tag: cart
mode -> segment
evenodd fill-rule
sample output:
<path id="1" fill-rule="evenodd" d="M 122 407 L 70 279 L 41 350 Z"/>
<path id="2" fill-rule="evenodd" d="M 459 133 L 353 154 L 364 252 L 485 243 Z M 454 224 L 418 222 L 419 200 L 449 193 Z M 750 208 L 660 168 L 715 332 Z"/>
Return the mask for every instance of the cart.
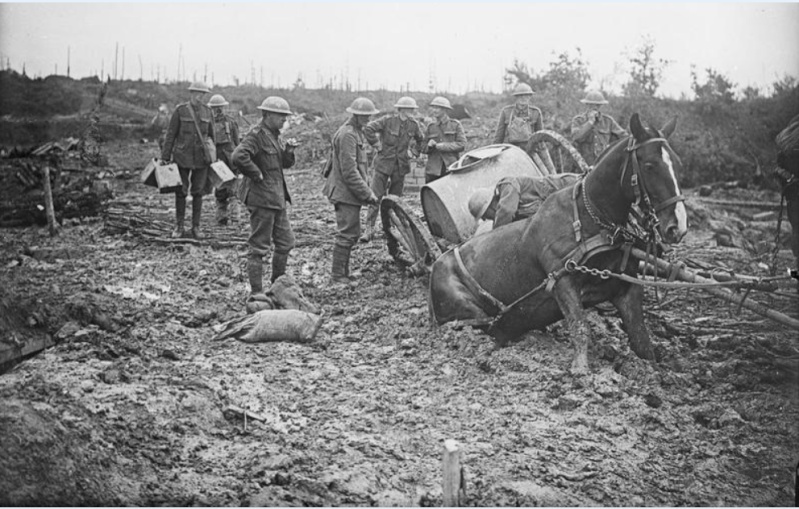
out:
<path id="1" fill-rule="evenodd" d="M 421 204 L 427 228 L 408 205 L 398 196 L 388 195 L 383 198 L 380 208 L 383 228 L 389 253 L 399 264 L 407 267 L 412 274 L 420 275 L 428 271 L 433 262 L 446 250 L 484 231 L 490 230 L 490 222 L 483 221 L 478 224 L 468 210 L 468 199 L 476 189 L 494 186 L 501 178 L 513 176 L 541 177 L 552 174 L 573 171 L 587 172 L 589 168 L 582 157 L 563 136 L 553 131 L 544 130 L 534 133 L 532 143 L 538 143 L 539 150 L 531 157 L 523 150 L 513 145 L 505 144 L 490 145 L 469 151 L 449 167 L 449 174 L 421 188 Z"/>

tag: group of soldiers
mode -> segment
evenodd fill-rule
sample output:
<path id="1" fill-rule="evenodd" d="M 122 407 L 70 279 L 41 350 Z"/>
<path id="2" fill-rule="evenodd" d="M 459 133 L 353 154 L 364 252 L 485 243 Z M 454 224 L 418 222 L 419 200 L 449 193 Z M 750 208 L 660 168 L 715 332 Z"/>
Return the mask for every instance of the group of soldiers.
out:
<path id="1" fill-rule="evenodd" d="M 218 223 L 226 225 L 228 207 L 233 194 L 247 207 L 250 215 L 250 231 L 247 270 L 252 300 L 263 296 L 264 260 L 273 248 L 270 278 L 272 282 L 285 273 L 289 255 L 296 242 L 287 211 L 291 198 L 283 171 L 294 164 L 296 142 L 280 137 L 288 116 L 292 113 L 287 100 L 274 96 L 266 97 L 258 108 L 262 113 L 261 121 L 241 137 L 236 120 L 224 113 L 228 102 L 217 93 L 206 103 L 202 100 L 211 91 L 205 83 L 195 82 L 189 88 L 190 100 L 178 106 L 170 119 L 162 146 L 161 160 L 178 164 L 184 186 L 175 193 L 176 222 L 173 237 L 183 237 L 187 195 L 192 194 L 191 236 L 201 240 L 200 220 L 203 196 L 211 191 L 210 164 L 218 160 L 243 177 L 239 185 L 227 184 L 215 190 Z M 428 104 L 432 120 L 425 127 L 416 119 L 417 103 L 412 97 L 402 97 L 394 105 L 395 112 L 372 120 L 379 112 L 370 98 L 359 97 L 345 110 L 352 116 L 333 135 L 331 152 L 325 171 L 324 194 L 333 205 L 337 229 L 331 263 L 331 282 L 336 283 L 351 282 L 350 255 L 358 241 L 368 242 L 373 238 L 380 199 L 387 193 L 401 196 L 412 159 L 426 153 L 425 181 L 429 183 L 447 174 L 449 166 L 458 160 L 466 145 L 466 136 L 462 124 L 448 115 L 454 109 L 446 97 L 438 96 Z M 469 208 L 477 219 L 494 219 L 496 226 L 533 213 L 537 207 L 530 202 L 574 181 L 575 176 L 565 176 L 544 187 L 518 179 L 504 179 L 492 191 L 481 190 L 469 199 Z M 572 140 L 590 165 L 612 139 L 626 134 L 614 119 L 599 110 L 607 102 L 600 92 L 589 92 L 582 102 L 589 107 L 572 121 Z M 502 109 L 493 143 L 510 143 L 529 150 L 532 134 L 544 127 L 542 111 L 530 103 L 534 92 L 527 84 L 519 84 L 513 92 L 515 103 Z M 372 177 L 368 170 L 371 151 L 377 151 Z M 369 207 L 363 232 L 360 217 L 363 206 Z"/>

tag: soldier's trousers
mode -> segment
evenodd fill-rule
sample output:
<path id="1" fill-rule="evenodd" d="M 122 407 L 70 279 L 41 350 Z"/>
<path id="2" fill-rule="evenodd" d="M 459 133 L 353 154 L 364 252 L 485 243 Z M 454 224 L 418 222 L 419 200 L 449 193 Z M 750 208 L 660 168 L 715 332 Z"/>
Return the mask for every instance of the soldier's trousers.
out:
<path id="1" fill-rule="evenodd" d="M 349 249 L 357 243 L 361 233 L 360 215 L 361 205 L 354 205 L 343 203 L 334 203 L 337 228 L 337 234 L 335 238 L 335 245 Z"/>
<path id="2" fill-rule="evenodd" d="M 371 189 L 378 199 L 382 198 L 386 193 L 398 196 L 402 196 L 404 188 L 404 175 L 397 169 L 390 174 L 386 174 L 376 171 L 372 179 L 371 185 Z M 375 224 L 379 206 L 371 205 L 368 212 L 367 219 L 367 224 L 371 226 Z"/>
<path id="3" fill-rule="evenodd" d="M 250 256 L 265 256 L 269 254 L 270 246 L 274 242 L 275 253 L 288 254 L 295 245 L 295 237 L 293 233 L 286 209 L 272 209 L 249 206 L 251 231 L 248 241 Z"/>

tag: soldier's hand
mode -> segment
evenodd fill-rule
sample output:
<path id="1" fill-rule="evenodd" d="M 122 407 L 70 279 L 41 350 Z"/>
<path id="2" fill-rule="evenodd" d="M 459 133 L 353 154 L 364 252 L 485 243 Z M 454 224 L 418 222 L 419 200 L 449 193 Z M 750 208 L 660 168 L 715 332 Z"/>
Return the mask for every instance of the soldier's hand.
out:
<path id="1" fill-rule="evenodd" d="M 430 148 L 435 148 L 437 144 L 436 140 L 432 139 L 430 140 L 429 140 L 427 145 L 429 149 Z"/>
<path id="2" fill-rule="evenodd" d="M 376 196 L 374 192 L 370 192 L 370 196 L 367 200 L 367 204 L 372 205 L 377 205 L 379 201 L 378 197 Z"/>

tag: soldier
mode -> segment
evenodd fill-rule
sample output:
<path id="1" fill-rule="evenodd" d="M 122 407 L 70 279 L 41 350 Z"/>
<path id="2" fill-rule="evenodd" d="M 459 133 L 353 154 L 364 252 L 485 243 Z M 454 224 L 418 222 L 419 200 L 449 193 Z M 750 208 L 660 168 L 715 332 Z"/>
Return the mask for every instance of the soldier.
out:
<path id="1" fill-rule="evenodd" d="M 525 83 L 520 83 L 515 88 L 513 92 L 515 104 L 504 107 L 501 112 L 493 140 L 493 144 L 506 143 L 515 145 L 525 150 L 528 149 L 529 141 L 533 134 L 543 128 L 543 116 L 541 110 L 530 103 L 534 93 L 531 87 Z"/>
<path id="2" fill-rule="evenodd" d="M 211 182 L 208 177 L 209 165 L 215 161 L 209 159 L 208 155 L 213 156 L 208 149 L 207 143 L 213 144 L 214 134 L 211 109 L 203 103 L 202 99 L 210 90 L 204 83 L 196 82 L 189 87 L 190 99 L 188 103 L 179 104 L 170 119 L 160 158 L 165 162 L 169 162 L 173 159 L 178 166 L 183 184 L 183 188 L 176 192 L 176 227 L 172 234 L 173 239 L 184 236 L 184 222 L 186 206 L 186 195 L 190 192 L 193 198 L 192 207 L 192 224 L 191 235 L 196 239 L 201 239 L 200 224 L 203 195 L 210 192 Z"/>
<path id="3" fill-rule="evenodd" d="M 452 108 L 448 99 L 438 96 L 431 101 L 430 108 L 434 118 L 433 122 L 427 126 L 426 133 L 422 147 L 422 152 L 428 154 L 428 158 L 425 171 L 425 182 L 429 183 L 434 181 L 448 173 L 448 167 L 458 159 L 466 144 L 466 136 L 461 123 L 457 120 L 449 118 L 448 113 Z"/>
<path id="4" fill-rule="evenodd" d="M 238 125 L 234 119 L 226 114 L 224 108 L 229 104 L 222 95 L 217 94 L 212 96 L 208 103 L 212 111 L 217 155 L 218 160 L 222 161 L 232 170 L 236 172 L 231 158 L 233 151 L 240 141 Z M 228 221 L 228 202 L 235 192 L 236 179 L 225 183 L 215 190 L 217 209 L 216 220 L 219 225 L 226 225 Z"/>
<path id="5" fill-rule="evenodd" d="M 571 123 L 571 136 L 577 149 L 588 164 L 593 166 L 599 154 L 614 140 L 620 139 L 628 134 L 611 116 L 601 113 L 600 109 L 602 105 L 609 104 L 600 91 L 589 91 L 581 102 L 589 107 L 586 111 L 574 117 Z"/>
<path id="6" fill-rule="evenodd" d="M 795 269 L 799 271 L 799 115 L 795 115 L 788 124 L 778 135 L 775 140 L 778 148 L 776 175 L 781 185 L 782 195 L 786 202 L 788 220 L 792 227 L 791 248 L 795 258 Z"/>
<path id="7" fill-rule="evenodd" d="M 378 199 L 367 183 L 367 174 L 368 160 L 367 151 L 368 143 L 363 130 L 368 123 L 371 115 L 379 113 L 370 99 L 361 97 L 354 100 L 351 106 L 345 110 L 353 116 L 339 128 L 333 137 L 333 147 L 332 162 L 323 191 L 329 200 L 334 205 L 337 227 L 332 263 L 331 278 L 332 283 L 345 283 L 350 281 L 349 262 L 352 248 L 358 241 L 360 234 L 360 210 L 363 205 L 377 205 Z"/>
<path id="8" fill-rule="evenodd" d="M 377 147 L 378 157 L 375 166 L 375 172 L 371 184 L 371 189 L 379 200 L 386 194 L 386 189 L 391 195 L 402 196 L 404 185 L 404 178 L 410 171 L 409 150 L 413 153 L 413 157 L 418 157 L 419 149 L 424 139 L 421 128 L 412 115 L 418 107 L 415 100 L 410 97 L 401 97 L 394 106 L 398 109 L 396 114 L 379 118 L 368 123 L 363 132 L 368 142 L 372 145 Z M 367 228 L 360 240 L 367 243 L 372 239 L 378 211 L 377 206 L 370 206 L 367 218 Z M 412 146 L 411 140 L 416 141 Z"/>
<path id="9" fill-rule="evenodd" d="M 493 228 L 495 229 L 506 224 L 533 216 L 538 210 L 545 199 L 554 192 L 577 182 L 580 174 L 563 173 L 541 177 L 507 177 L 500 179 L 494 188 L 480 188 L 469 199 L 468 206 L 470 213 L 477 219 L 493 219 Z"/>
<path id="10" fill-rule="evenodd" d="M 287 205 L 291 200 L 282 169 L 291 167 L 295 163 L 294 144 L 284 142 L 279 133 L 291 111 L 287 101 L 280 97 L 269 96 L 258 107 L 262 112 L 262 120 L 247 133 L 232 154 L 233 163 L 245 177 L 238 192 L 238 197 L 247 207 L 250 213 L 251 233 L 249 237 L 248 276 L 251 289 L 251 299 L 263 297 L 263 259 L 269 255 L 270 246 L 274 241 L 274 252 L 271 259 L 271 283 L 285 273 L 289 254 L 296 242 L 288 216 Z"/>

